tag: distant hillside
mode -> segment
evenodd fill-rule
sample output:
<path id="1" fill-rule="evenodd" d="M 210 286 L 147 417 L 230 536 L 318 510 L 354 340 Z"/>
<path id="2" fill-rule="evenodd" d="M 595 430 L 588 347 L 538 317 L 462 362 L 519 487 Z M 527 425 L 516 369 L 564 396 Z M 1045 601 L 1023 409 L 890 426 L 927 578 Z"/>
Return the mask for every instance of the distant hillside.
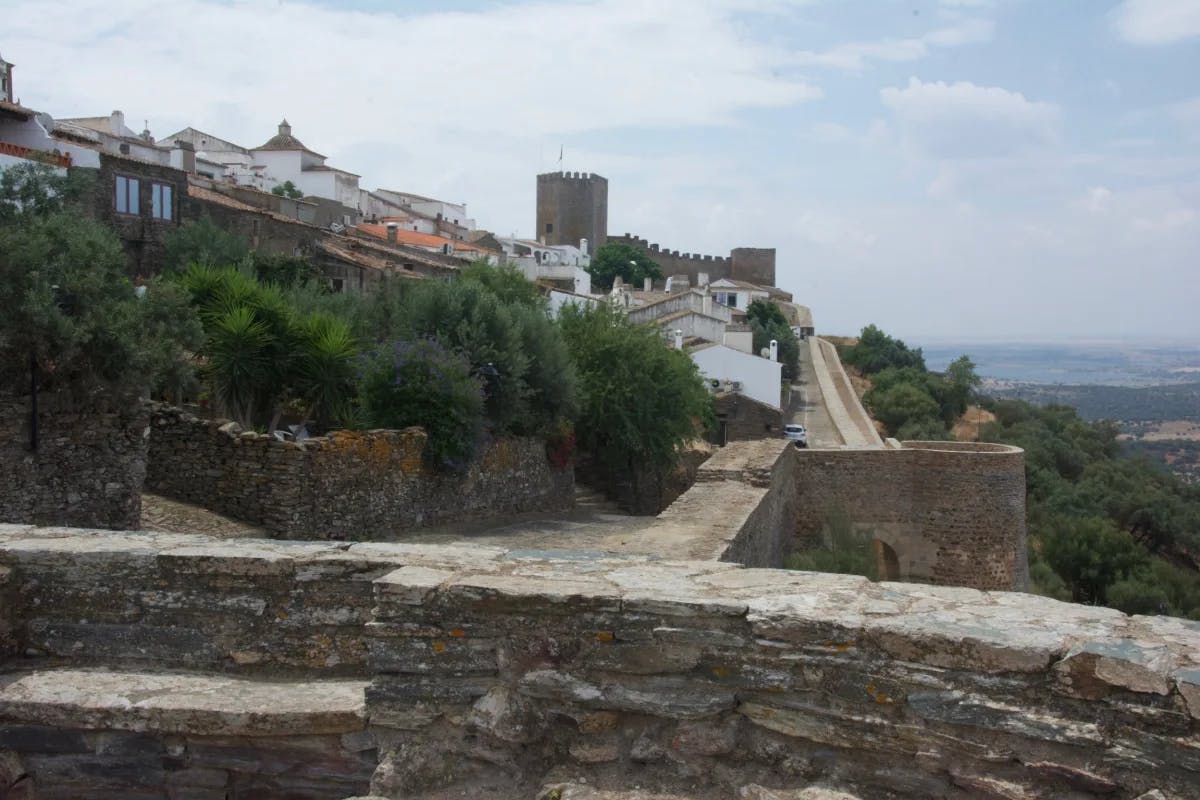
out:
<path id="1" fill-rule="evenodd" d="M 1132 387 L 1097 385 L 1061 385 L 1026 383 L 1006 381 L 989 381 L 982 389 L 982 393 L 995 397 L 1018 399 L 1040 405 L 1055 403 L 1073 406 L 1083 418 L 1090 420 L 1111 419 L 1129 422 L 1176 420 L 1200 421 L 1200 382 L 1142 387 Z"/>

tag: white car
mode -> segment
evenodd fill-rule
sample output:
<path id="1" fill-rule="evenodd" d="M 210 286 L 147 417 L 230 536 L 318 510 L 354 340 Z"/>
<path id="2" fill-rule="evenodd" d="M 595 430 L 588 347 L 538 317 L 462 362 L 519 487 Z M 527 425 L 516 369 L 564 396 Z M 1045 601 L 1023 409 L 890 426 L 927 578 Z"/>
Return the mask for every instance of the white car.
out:
<path id="1" fill-rule="evenodd" d="M 785 424 L 783 429 L 785 438 L 795 443 L 797 447 L 807 447 L 807 433 L 803 425 L 797 424 Z"/>

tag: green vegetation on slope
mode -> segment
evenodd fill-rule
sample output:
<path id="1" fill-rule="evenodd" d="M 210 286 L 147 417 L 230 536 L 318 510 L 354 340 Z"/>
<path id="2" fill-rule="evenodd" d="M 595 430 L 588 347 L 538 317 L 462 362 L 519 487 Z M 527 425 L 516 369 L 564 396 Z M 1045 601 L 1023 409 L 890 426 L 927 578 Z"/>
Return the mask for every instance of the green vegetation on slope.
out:
<path id="1" fill-rule="evenodd" d="M 842 361 L 856 368 L 871 379 L 872 387 L 864 396 L 864 403 L 873 416 L 885 425 L 889 435 L 902 440 L 942 440 L 950 438 L 950 428 L 965 411 L 980 383 L 973 364 L 965 354 L 952 362 L 943 374 L 927 371 L 921 349 L 911 349 L 902 341 L 889 336 L 873 324 L 863 329 L 857 344 L 839 349 Z"/>

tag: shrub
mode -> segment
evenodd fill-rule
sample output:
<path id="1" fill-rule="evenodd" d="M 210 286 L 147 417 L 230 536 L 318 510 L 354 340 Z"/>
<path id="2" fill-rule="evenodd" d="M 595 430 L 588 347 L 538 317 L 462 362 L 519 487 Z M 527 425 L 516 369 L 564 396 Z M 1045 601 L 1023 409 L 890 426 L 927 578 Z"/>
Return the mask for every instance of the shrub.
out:
<path id="1" fill-rule="evenodd" d="M 358 396 L 358 404 L 363 423 L 371 427 L 396 428 L 419 426 L 427 432 L 426 460 L 433 466 L 459 471 L 464 470 L 475 454 L 482 432 L 484 395 L 481 380 L 473 375 L 467 358 L 446 349 L 434 339 L 420 339 L 413 341 L 395 340 L 361 357 Z"/>

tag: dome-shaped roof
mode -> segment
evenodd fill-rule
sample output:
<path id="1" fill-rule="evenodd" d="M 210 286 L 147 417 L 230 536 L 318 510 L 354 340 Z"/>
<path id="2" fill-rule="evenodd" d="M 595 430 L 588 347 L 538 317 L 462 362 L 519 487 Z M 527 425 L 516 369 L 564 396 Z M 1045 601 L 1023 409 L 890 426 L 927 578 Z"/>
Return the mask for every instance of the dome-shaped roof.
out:
<path id="1" fill-rule="evenodd" d="M 285 118 L 278 126 L 278 133 L 262 145 L 253 149 L 260 150 L 302 150 L 312 152 L 302 142 L 292 135 L 290 125 Z"/>

